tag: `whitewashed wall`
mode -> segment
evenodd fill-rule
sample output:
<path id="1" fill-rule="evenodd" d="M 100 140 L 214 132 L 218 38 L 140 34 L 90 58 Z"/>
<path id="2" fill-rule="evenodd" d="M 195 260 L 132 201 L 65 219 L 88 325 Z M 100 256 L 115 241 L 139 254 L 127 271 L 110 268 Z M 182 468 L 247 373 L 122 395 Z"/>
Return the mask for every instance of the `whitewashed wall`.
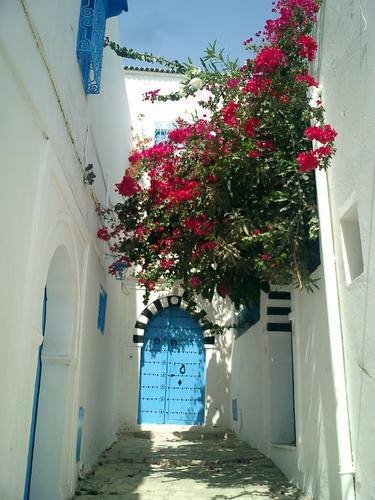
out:
<path id="1" fill-rule="evenodd" d="M 319 268 L 313 277 L 319 277 L 319 290 L 312 294 L 293 290 L 292 298 L 294 379 L 296 440 L 295 444 L 273 444 L 271 437 L 271 403 L 281 396 L 271 385 L 269 358 L 270 352 L 269 335 L 266 331 L 266 318 L 267 296 L 262 293 L 261 304 L 261 320 L 245 333 L 234 341 L 232 358 L 231 397 L 238 400 L 238 421 L 232 421 L 231 427 L 239 436 L 264 453 L 282 470 L 287 477 L 313 498 L 329 500 L 341 498 L 340 489 L 338 455 L 336 438 L 335 405 L 326 309 L 324 281 L 322 275 L 322 268 Z"/>
<path id="2" fill-rule="evenodd" d="M 0 391 L 3 407 L 0 418 L 0 498 L 21 499 L 23 494 L 38 351 L 41 340 L 41 315 L 45 283 L 56 274 L 54 284 L 61 282 L 61 301 L 68 299 L 63 292 L 70 289 L 73 297 L 68 300 L 70 330 L 59 329 L 60 322 L 48 329 L 57 311 L 47 313 L 46 341 L 65 337 L 64 350 L 52 341 L 54 352 L 45 352 L 45 374 L 53 366 L 54 376 L 65 373 L 58 381 L 67 380 L 63 389 L 57 382 L 48 395 L 56 395 L 55 404 L 47 406 L 52 413 L 40 416 L 40 421 L 50 421 L 50 428 L 43 426 L 44 437 L 64 431 L 64 438 L 60 444 L 52 439 L 49 443 L 50 454 L 39 454 L 42 485 L 32 487 L 32 499 L 70 498 L 74 491 L 77 471 L 75 452 L 79 405 L 85 408 L 81 461 L 88 468 L 101 450 L 112 441 L 118 425 L 118 350 L 120 329 L 116 317 L 119 306 L 120 288 L 106 275 L 105 248 L 96 241 L 96 231 L 100 223 L 95 213 L 94 196 L 104 203 L 111 194 L 106 188 L 122 175 L 126 162 L 126 138 L 129 133 L 120 58 L 107 52 L 104 57 L 101 95 L 85 96 L 75 52 L 80 5 L 80 0 L 41 2 L 22 0 L 4 0 L 0 7 L 0 145 L 1 275 L 0 294 L 1 370 Z M 97 329 L 98 299 L 100 283 L 108 292 L 107 326 L 104 337 Z M 92 189 L 83 184 L 83 167 L 92 162 L 98 179 Z M 66 273 L 59 274 L 54 265 L 60 252 L 65 255 Z M 107 24 L 110 33 L 116 37 L 117 21 L 111 19 Z"/>
<path id="3" fill-rule="evenodd" d="M 326 118 L 337 130 L 337 153 L 328 174 L 341 316 L 343 329 L 346 373 L 353 452 L 354 458 L 357 499 L 375 498 L 374 472 L 375 468 L 374 436 L 375 432 L 375 354 L 374 325 L 375 320 L 374 229 L 374 201 L 375 169 L 374 152 L 375 102 L 373 92 L 373 85 L 375 77 L 375 37 L 374 33 L 375 5 L 372 0 L 350 1 L 325 0 L 320 26 L 320 41 L 321 47 L 318 71 L 326 113 Z M 356 233 L 354 220 L 350 221 L 350 209 L 356 206 L 360 234 Z M 342 227 L 349 221 L 349 234 L 345 243 L 342 236 Z M 351 279 L 344 268 L 357 265 L 357 271 Z"/>
<path id="4" fill-rule="evenodd" d="M 191 119 L 192 114 L 196 111 L 201 118 L 205 111 L 197 106 L 197 99 L 192 97 L 178 101 L 160 102 L 157 101 L 153 103 L 143 100 L 144 93 L 150 91 L 160 89 L 160 94 L 165 95 L 180 90 L 181 76 L 176 74 L 138 70 L 125 70 L 125 84 L 132 125 L 134 134 L 144 138 L 154 139 L 155 124 L 159 122 L 166 123 L 175 122 L 176 119 L 180 117 L 186 120 Z M 203 99 L 206 94 L 203 90 L 200 94 Z"/>

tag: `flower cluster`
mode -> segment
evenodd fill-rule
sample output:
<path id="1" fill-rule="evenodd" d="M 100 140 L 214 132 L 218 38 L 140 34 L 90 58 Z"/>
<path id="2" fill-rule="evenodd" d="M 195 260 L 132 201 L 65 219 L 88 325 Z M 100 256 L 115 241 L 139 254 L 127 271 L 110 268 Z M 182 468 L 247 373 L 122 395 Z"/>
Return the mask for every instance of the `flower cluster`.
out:
<path id="1" fill-rule="evenodd" d="M 189 294 L 200 294 L 209 300 L 216 293 L 223 297 L 229 296 L 236 305 L 259 299 L 259 288 L 267 289 L 268 283 L 296 283 L 301 287 L 310 285 L 311 255 L 316 247 L 318 229 L 315 186 L 311 172 L 318 168 L 327 168 L 334 151 L 335 130 L 323 122 L 323 107 L 311 105 L 306 89 L 319 84 L 309 73 L 309 64 L 316 54 L 317 44 L 311 35 L 319 7 L 318 0 L 280 0 L 274 5 L 275 18 L 266 22 L 263 34 L 264 41 L 255 45 L 251 37 L 244 42 L 246 50 L 255 52 L 242 67 L 226 61 L 211 47 L 206 60 L 207 71 L 197 74 L 197 68 L 186 65 L 184 92 L 191 96 L 203 85 L 210 90 L 210 98 L 200 104 L 206 109 L 206 117 L 188 122 L 179 120 L 166 141 L 152 146 L 134 149 L 129 159 L 130 167 L 116 187 L 123 198 L 112 214 L 104 213 L 107 225 L 98 231 L 98 237 L 109 243 L 111 251 L 121 261 L 136 264 L 136 276 L 147 292 L 159 286 L 168 286 L 178 281 Z M 149 92 L 147 98 L 165 100 L 156 92 Z M 209 58 L 214 59 L 215 70 L 210 72 Z M 222 60 L 222 73 L 217 72 L 217 63 Z"/>

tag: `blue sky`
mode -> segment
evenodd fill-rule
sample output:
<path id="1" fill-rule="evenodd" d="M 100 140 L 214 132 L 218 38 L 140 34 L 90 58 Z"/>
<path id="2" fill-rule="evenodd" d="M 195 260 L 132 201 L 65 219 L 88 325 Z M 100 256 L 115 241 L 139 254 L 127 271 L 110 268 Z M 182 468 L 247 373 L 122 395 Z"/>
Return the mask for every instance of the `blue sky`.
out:
<path id="1" fill-rule="evenodd" d="M 122 15 L 120 20 L 121 30 L 121 44 L 142 51 L 150 51 L 157 55 L 161 55 L 173 59 L 185 60 L 190 56 L 196 64 L 209 43 L 217 39 L 217 46 L 224 49 L 227 54 L 242 61 L 247 57 L 247 53 L 242 46 L 242 41 L 251 36 L 257 31 L 263 28 L 265 20 L 271 16 L 272 0 L 233 0 L 225 2 L 221 0 L 158 0 L 128 0 L 129 12 Z"/>

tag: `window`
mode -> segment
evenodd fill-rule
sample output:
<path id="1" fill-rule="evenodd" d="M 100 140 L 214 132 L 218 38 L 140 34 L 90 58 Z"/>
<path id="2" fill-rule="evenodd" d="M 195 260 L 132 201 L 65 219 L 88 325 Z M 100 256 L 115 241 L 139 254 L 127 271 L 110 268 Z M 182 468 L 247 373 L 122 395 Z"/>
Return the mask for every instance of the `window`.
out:
<path id="1" fill-rule="evenodd" d="M 102 62 L 106 21 L 107 18 L 119 15 L 123 10 L 127 11 L 127 0 L 81 0 L 81 7 L 78 31 L 77 50 L 77 57 L 81 72 L 83 86 L 86 94 L 98 94 L 100 89 Z"/>
<path id="2" fill-rule="evenodd" d="M 174 128 L 172 123 L 170 122 L 155 122 L 154 143 L 158 144 L 167 140 L 168 138 L 168 133 Z"/>
<path id="3" fill-rule="evenodd" d="M 341 220 L 341 229 L 343 252 L 344 265 L 347 285 L 349 284 L 362 273 L 364 269 L 363 264 L 363 255 L 359 222 L 357 205 L 353 205 L 344 215 Z"/>
<path id="4" fill-rule="evenodd" d="M 102 334 L 104 334 L 105 326 L 106 313 L 107 299 L 107 294 L 103 288 L 104 287 L 100 287 L 99 300 L 98 317 L 97 326 L 98 330 L 100 330 Z"/>

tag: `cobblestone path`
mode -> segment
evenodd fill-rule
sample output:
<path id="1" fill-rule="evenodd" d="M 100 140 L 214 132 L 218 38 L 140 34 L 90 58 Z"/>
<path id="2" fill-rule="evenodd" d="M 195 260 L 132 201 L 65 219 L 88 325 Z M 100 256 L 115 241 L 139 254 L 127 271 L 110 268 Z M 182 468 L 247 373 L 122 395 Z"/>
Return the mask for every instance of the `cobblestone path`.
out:
<path id="1" fill-rule="evenodd" d="M 202 434 L 196 431 L 190 432 L 138 432 L 121 434 L 118 441 L 102 454 L 97 465 L 87 477 L 79 481 L 75 498 L 86 499 L 163 500 L 202 500 L 249 499 L 253 500 L 280 499 L 306 499 L 297 489 L 290 484 L 272 462 L 257 451 L 237 439 L 230 433 L 210 433 Z"/>

